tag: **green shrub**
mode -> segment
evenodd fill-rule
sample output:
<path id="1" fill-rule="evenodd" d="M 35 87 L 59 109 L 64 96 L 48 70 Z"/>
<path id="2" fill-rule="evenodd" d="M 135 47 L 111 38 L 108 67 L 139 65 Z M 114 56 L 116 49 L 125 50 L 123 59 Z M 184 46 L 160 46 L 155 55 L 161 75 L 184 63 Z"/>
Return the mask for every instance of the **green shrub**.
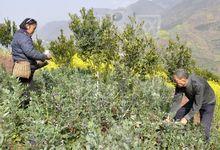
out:
<path id="1" fill-rule="evenodd" d="M 190 124 L 185 127 L 174 124 L 163 124 L 162 119 L 168 110 L 172 95 L 172 89 L 167 88 L 163 80 L 159 78 L 143 81 L 139 80 L 138 77 L 127 75 L 127 78 L 120 78 L 125 75 L 112 74 L 106 82 L 98 81 L 88 74 L 74 70 L 65 68 L 61 68 L 50 72 L 44 71 L 38 73 L 31 95 L 31 101 L 30 106 L 26 109 L 18 109 L 18 105 L 21 100 L 19 97 L 23 90 L 13 77 L 10 77 L 1 70 L 0 73 L 1 88 L 0 92 L 1 108 L 1 134 L 4 139 L 2 143 L 2 149 L 16 148 L 21 147 L 25 149 L 72 149 L 140 149 L 144 148 L 149 149 L 181 149 L 185 148 L 192 149 L 201 149 L 208 148 L 219 149 L 218 137 L 215 126 L 211 144 L 206 146 L 203 140 L 202 132 L 198 132 L 199 128 Z"/>
<path id="2" fill-rule="evenodd" d="M 107 16 L 102 18 L 101 21 L 97 19 L 94 14 L 93 9 L 88 10 L 88 11 L 84 8 L 80 10 L 81 16 L 76 15 L 75 13 L 74 15 L 70 14 L 71 21 L 69 26 L 75 38 L 75 43 L 79 53 L 79 56 L 84 60 L 90 60 L 97 67 L 103 64 L 105 64 L 105 69 L 108 74 L 110 67 L 110 66 L 113 62 L 119 58 L 119 53 L 118 49 L 119 41 L 117 28 L 113 25 L 111 18 Z M 91 70 L 94 70 L 96 74 L 97 73 L 97 69 L 95 68 L 91 68 Z"/>
<path id="3" fill-rule="evenodd" d="M 17 28 L 15 24 L 16 23 L 9 20 L 5 20 L 4 24 L 0 24 L 0 44 L 1 44 L 6 47 L 8 47 L 10 44 L 12 40 L 12 38 L 13 38 L 11 33 L 15 34 L 14 33 L 16 32 Z"/>
<path id="4" fill-rule="evenodd" d="M 72 36 L 70 36 L 70 38 L 65 37 L 65 36 L 62 29 L 61 32 L 61 34 L 56 41 L 51 41 L 50 44 L 49 48 L 53 54 L 54 60 L 57 64 L 65 66 L 70 66 L 72 57 L 73 57 L 76 52 L 76 48 L 74 42 L 74 37 Z"/>
<path id="5" fill-rule="evenodd" d="M 186 44 L 181 42 L 179 36 L 177 36 L 176 41 L 172 40 L 170 40 L 168 46 L 165 50 L 165 55 L 164 53 L 163 57 L 165 61 L 165 68 L 168 72 L 168 75 L 171 76 L 176 69 L 181 68 L 185 69 L 191 73 L 195 65 L 195 62 L 192 57 L 192 53 L 190 48 L 186 46 Z"/>
<path id="6" fill-rule="evenodd" d="M 132 19 L 131 17 L 131 23 L 126 25 L 126 26 L 124 30 L 120 36 L 120 48 L 121 58 L 119 62 L 119 63 L 124 65 L 128 70 L 128 74 L 129 73 L 139 74 L 142 78 L 143 77 L 147 74 L 152 73 L 158 71 L 158 70 L 161 65 L 161 58 L 159 54 L 158 53 L 158 49 L 156 44 L 153 38 L 149 37 L 144 33 L 142 24 L 138 24 L 133 17 Z"/>
<path id="7" fill-rule="evenodd" d="M 180 68 L 184 68 L 191 72 L 194 67 L 194 61 L 191 55 L 191 49 L 186 46 L 186 44 L 181 42 L 179 37 L 175 40 L 170 40 L 168 45 L 165 49 L 163 54 L 160 54 L 159 46 L 156 40 L 146 34 L 143 29 L 143 23 L 137 23 L 134 18 L 130 18 L 131 22 L 125 26 L 123 30 L 119 31 L 112 22 L 111 18 L 107 16 L 100 19 L 95 18 L 93 9 L 86 10 L 84 7 L 80 12 L 80 15 L 76 14 L 70 14 L 70 18 L 71 20 L 69 26 L 73 37 L 69 39 L 62 34 L 58 39 L 58 41 L 52 41 L 49 48 L 53 50 L 56 61 L 55 62 L 59 65 L 69 61 L 73 56 L 75 50 L 80 58 L 93 64 L 94 65 L 90 65 L 90 70 L 97 76 L 109 74 L 110 70 L 115 69 L 117 64 L 123 65 L 127 72 L 133 74 L 138 74 L 143 80 L 149 74 L 153 74 L 161 70 L 168 73 L 170 77 L 175 69 Z M 105 66 L 101 73 L 99 70 L 100 66 Z"/>
<path id="8" fill-rule="evenodd" d="M 34 40 L 34 45 L 35 49 L 41 52 L 44 52 L 45 51 L 45 47 L 43 45 L 43 41 L 37 37 L 36 38 L 35 42 Z"/>
<path id="9" fill-rule="evenodd" d="M 198 75 L 206 79 L 206 80 L 210 80 L 218 82 L 220 82 L 220 77 L 216 74 L 207 70 L 197 67 L 193 69 L 193 72 Z"/>

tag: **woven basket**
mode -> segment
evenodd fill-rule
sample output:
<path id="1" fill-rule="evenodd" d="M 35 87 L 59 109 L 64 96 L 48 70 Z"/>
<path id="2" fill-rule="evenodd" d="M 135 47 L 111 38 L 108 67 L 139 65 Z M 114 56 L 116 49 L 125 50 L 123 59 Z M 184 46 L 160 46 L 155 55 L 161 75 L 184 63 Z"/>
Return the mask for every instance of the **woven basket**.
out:
<path id="1" fill-rule="evenodd" d="M 20 62 L 15 62 L 13 69 L 13 75 L 16 77 L 24 78 L 29 79 L 30 75 L 31 77 L 31 72 L 30 63 L 27 61 L 18 61 Z"/>

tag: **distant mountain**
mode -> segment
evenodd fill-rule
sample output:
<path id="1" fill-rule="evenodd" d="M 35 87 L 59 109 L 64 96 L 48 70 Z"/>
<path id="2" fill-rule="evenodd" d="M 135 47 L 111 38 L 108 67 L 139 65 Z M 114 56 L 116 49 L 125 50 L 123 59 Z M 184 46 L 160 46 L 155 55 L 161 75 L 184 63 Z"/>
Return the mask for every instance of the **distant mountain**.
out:
<path id="1" fill-rule="evenodd" d="M 60 34 L 60 32 L 61 28 L 64 32 L 64 34 L 68 36 L 70 33 L 70 31 L 68 21 L 53 21 L 55 22 L 50 22 L 48 23 L 40 29 L 38 30 L 36 34 L 39 38 L 44 40 L 45 41 L 50 41 L 56 39 Z"/>
<path id="2" fill-rule="evenodd" d="M 220 0 L 184 0 L 180 3 L 179 3 L 175 6 L 165 11 L 162 16 L 163 20 L 163 28 L 171 28 L 176 25 L 183 23 L 192 16 L 198 13 L 203 12 L 210 13 L 207 11 L 212 11 L 212 10 L 214 6 L 219 4 Z"/>
<path id="3" fill-rule="evenodd" d="M 102 8 L 95 8 L 94 11 L 95 15 L 96 15 L 99 16 L 97 15 L 103 16 L 107 14 L 111 13 L 112 9 Z"/>
<path id="4" fill-rule="evenodd" d="M 138 15 L 157 15 L 161 14 L 164 10 L 165 9 L 153 1 L 144 0 L 140 0 L 136 2 L 137 3 L 132 4 L 126 8 L 127 11 L 132 12 Z"/>
<path id="5" fill-rule="evenodd" d="M 107 14 L 113 15 L 117 18 L 116 19 L 115 21 L 117 25 L 121 26 L 127 22 L 129 21 L 128 16 L 141 15 L 145 16 L 146 15 L 150 15 L 148 16 L 155 15 L 163 15 L 165 11 L 182 2 L 184 0 L 138 0 L 138 1 L 124 8 L 111 9 L 101 8 L 94 8 L 94 12 L 96 16 L 101 18 Z M 37 34 L 38 36 L 46 41 L 50 41 L 55 39 L 60 33 L 60 29 L 63 29 L 65 34 L 69 35 L 68 22 L 69 21 L 55 21 L 47 24 L 38 31 Z"/>
<path id="6" fill-rule="evenodd" d="M 180 3 L 171 9 L 166 11 L 163 16 L 162 23 L 162 28 L 169 31 L 172 35 L 179 34 L 184 40 L 188 42 L 193 49 L 193 55 L 196 59 L 199 64 L 204 67 L 213 71 L 220 72 L 220 14 L 220 0 L 185 0 Z"/>
<path id="7" fill-rule="evenodd" d="M 153 2 L 162 7 L 165 9 L 168 9 L 173 7 L 182 2 L 184 0 L 153 0 Z"/>
<path id="8" fill-rule="evenodd" d="M 161 2 L 164 0 L 154 0 L 158 3 L 153 2 L 155 1 L 145 0 L 140 0 L 133 4 L 132 4 L 125 8 L 120 8 L 112 10 L 113 9 L 98 8 L 94 8 L 94 12 L 96 16 L 101 18 L 107 14 L 116 15 L 116 18 L 120 20 L 116 20 L 116 24 L 120 26 L 129 21 L 128 16 L 141 15 L 160 15 L 165 9 L 166 8 L 165 3 Z M 60 29 L 63 29 L 65 34 L 69 35 L 68 22 L 69 21 L 56 21 L 48 23 L 37 32 L 38 37 L 41 38 L 46 41 L 50 41 L 56 39 L 57 37 L 60 33 Z M 167 0 L 170 1 L 174 1 L 172 0 Z M 176 0 L 178 1 L 180 0 Z"/>

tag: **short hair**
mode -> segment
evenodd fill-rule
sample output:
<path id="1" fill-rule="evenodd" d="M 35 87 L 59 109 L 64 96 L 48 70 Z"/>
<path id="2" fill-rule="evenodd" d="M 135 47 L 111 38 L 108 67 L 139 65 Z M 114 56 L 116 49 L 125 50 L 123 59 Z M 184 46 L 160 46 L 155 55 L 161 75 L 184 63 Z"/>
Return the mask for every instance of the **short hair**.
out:
<path id="1" fill-rule="evenodd" d="M 27 30 L 26 25 L 30 25 L 37 24 L 37 21 L 35 19 L 29 18 L 27 18 L 18 26 L 22 29 Z"/>
<path id="2" fill-rule="evenodd" d="M 189 75 L 187 71 L 184 69 L 177 69 L 174 73 L 173 75 L 177 76 L 179 78 L 184 78 L 188 79 Z"/>

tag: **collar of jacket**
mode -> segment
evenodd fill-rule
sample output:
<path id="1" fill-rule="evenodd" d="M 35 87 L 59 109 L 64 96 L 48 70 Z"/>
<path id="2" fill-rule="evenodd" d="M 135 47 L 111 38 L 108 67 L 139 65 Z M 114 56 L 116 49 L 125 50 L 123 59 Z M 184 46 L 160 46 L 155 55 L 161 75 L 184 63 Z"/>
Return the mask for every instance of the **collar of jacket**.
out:
<path id="1" fill-rule="evenodd" d="M 192 76 L 190 75 L 188 79 L 188 84 L 187 82 L 186 88 L 188 88 L 191 84 L 191 80 Z"/>
<path id="2" fill-rule="evenodd" d="M 19 31 L 25 34 L 30 37 L 31 37 L 31 33 L 30 35 L 25 29 L 20 29 Z"/>

